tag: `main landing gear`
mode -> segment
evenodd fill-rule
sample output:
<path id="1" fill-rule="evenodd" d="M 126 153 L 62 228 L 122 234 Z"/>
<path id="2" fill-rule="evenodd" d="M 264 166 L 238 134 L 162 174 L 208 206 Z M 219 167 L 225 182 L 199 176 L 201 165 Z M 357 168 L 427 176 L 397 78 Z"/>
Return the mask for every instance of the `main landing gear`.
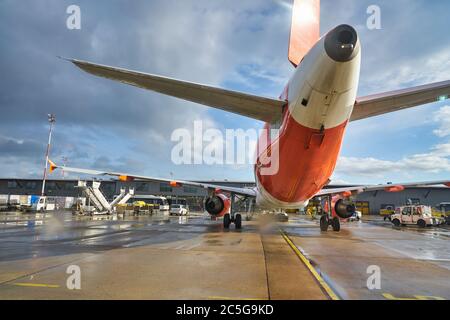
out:
<path id="1" fill-rule="evenodd" d="M 333 231 L 338 232 L 340 231 L 340 221 L 338 217 L 329 218 L 328 214 L 325 214 L 321 216 L 320 221 L 320 229 L 325 232 L 327 231 L 329 226 L 331 225 L 333 230 Z"/>
<path id="2" fill-rule="evenodd" d="M 331 224 L 333 231 L 338 232 L 340 231 L 340 219 L 337 217 L 333 217 L 332 214 L 332 207 L 331 197 L 327 196 L 326 202 L 327 201 L 328 212 L 322 215 L 320 219 L 320 230 L 324 232 L 326 232 Z"/>
<path id="3" fill-rule="evenodd" d="M 233 224 L 234 222 L 236 230 L 237 229 L 241 229 L 242 227 L 242 218 L 241 214 L 235 214 L 234 217 L 230 214 L 229 215 L 228 213 L 224 215 L 223 221 L 223 225 L 225 229 L 229 229 L 232 222 Z"/>
<path id="4" fill-rule="evenodd" d="M 242 218 L 241 214 L 237 213 L 234 212 L 234 208 L 235 194 L 231 193 L 231 198 L 230 213 L 227 213 L 224 215 L 223 222 L 224 229 L 229 229 L 231 223 L 234 223 L 236 229 L 241 229 L 242 227 Z"/>

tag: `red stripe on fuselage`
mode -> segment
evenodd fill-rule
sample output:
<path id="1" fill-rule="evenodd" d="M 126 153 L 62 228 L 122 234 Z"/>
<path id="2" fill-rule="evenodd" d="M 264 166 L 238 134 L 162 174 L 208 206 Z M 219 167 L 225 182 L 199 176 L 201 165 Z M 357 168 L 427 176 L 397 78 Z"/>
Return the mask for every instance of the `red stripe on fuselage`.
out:
<path id="1" fill-rule="evenodd" d="M 262 187 L 271 195 L 278 200 L 290 203 L 294 203 L 308 200 L 321 190 L 333 173 L 340 150 L 343 138 L 348 121 L 334 128 L 326 129 L 322 131 L 305 127 L 294 120 L 288 111 L 286 111 L 282 128 L 280 132 L 279 139 L 269 144 L 272 151 L 279 147 L 278 166 L 278 173 L 271 175 L 262 175 L 257 165 L 256 176 Z M 276 161 L 276 157 L 272 157 L 272 161 Z M 266 129 L 271 127 L 266 123 Z"/>

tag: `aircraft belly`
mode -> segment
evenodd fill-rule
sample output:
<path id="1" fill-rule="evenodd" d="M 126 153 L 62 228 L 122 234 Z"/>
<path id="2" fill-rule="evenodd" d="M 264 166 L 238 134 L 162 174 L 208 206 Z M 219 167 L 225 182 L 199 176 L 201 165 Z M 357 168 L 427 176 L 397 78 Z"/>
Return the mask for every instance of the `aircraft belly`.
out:
<path id="1" fill-rule="evenodd" d="M 258 166 L 256 168 L 256 173 L 259 184 L 273 197 L 280 201 L 289 203 L 307 201 L 323 188 L 334 170 L 342 142 L 343 137 L 348 121 L 345 121 L 339 125 L 333 128 L 321 130 L 309 128 L 302 125 L 289 116 L 278 140 L 274 141 L 271 145 L 272 157 L 272 161 L 277 161 L 277 165 L 271 164 L 273 166 L 278 167 L 278 171 L 274 174 L 264 174 Z M 278 151 L 278 157 L 274 156 Z"/>

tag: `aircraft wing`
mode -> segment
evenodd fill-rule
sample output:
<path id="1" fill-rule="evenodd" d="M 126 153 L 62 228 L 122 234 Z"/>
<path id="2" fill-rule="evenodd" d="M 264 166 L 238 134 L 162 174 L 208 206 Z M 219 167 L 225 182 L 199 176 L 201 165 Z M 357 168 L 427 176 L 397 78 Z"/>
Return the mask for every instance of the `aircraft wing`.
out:
<path id="1" fill-rule="evenodd" d="M 83 174 L 105 176 L 113 176 L 117 177 L 121 181 L 132 181 L 136 180 L 141 181 L 148 181 L 161 182 L 166 183 L 173 187 L 191 186 L 204 188 L 210 191 L 223 191 L 245 196 L 256 197 L 256 190 L 248 188 L 241 188 L 204 183 L 198 182 L 178 180 L 151 177 L 124 173 L 120 173 L 107 171 L 102 171 L 89 169 L 75 168 L 63 166 L 58 166 L 53 162 L 49 160 L 50 166 L 50 172 L 52 172 L 56 169 L 60 169 L 66 172 L 70 172 Z"/>
<path id="2" fill-rule="evenodd" d="M 372 185 L 366 185 L 346 187 L 323 189 L 315 195 L 318 196 L 334 195 L 341 194 L 346 195 L 357 194 L 362 192 L 366 192 L 382 190 L 388 192 L 399 192 L 403 191 L 406 187 L 420 187 L 425 186 L 444 185 L 450 188 L 450 179 L 445 180 L 433 181 L 422 182 L 408 183 L 388 184 Z"/>
<path id="3" fill-rule="evenodd" d="M 392 112 L 425 104 L 449 99 L 450 95 L 450 80 L 401 90 L 383 93 L 357 98 L 350 121 L 354 121 Z"/>
<path id="4" fill-rule="evenodd" d="M 123 173 L 69 167 L 57 165 L 49 159 L 50 167 L 50 172 L 52 172 L 56 169 L 60 169 L 69 172 L 92 175 L 109 176 L 115 176 L 121 181 L 132 181 L 136 180 L 143 181 L 150 181 L 167 183 L 173 187 L 181 187 L 185 185 L 204 188 L 209 190 L 229 192 L 244 196 L 255 197 L 257 193 L 255 188 L 239 188 L 198 182 L 160 178 Z M 439 185 L 444 185 L 450 188 L 450 179 L 445 180 L 408 183 L 370 185 L 366 185 L 323 189 L 314 196 L 316 197 L 321 196 L 342 194 L 348 196 L 364 192 L 383 190 L 387 192 L 400 192 L 409 187 L 415 187 Z"/>
<path id="5" fill-rule="evenodd" d="M 66 59 L 74 64 L 81 69 L 91 74 L 160 93 L 216 108 L 259 120 L 264 121 L 271 121 L 281 117 L 283 107 L 286 103 L 285 101 L 257 96 L 239 92 L 174 79 L 156 75 L 103 65 L 72 59 Z"/>

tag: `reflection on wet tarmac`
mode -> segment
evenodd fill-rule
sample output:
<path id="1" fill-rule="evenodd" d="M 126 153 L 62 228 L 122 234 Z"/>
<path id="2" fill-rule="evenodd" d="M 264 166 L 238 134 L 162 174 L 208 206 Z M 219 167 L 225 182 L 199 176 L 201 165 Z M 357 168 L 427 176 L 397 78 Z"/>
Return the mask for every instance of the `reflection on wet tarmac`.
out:
<path id="1" fill-rule="evenodd" d="M 296 275 L 303 280 L 287 291 L 282 289 L 272 290 L 283 295 L 308 298 L 307 291 L 303 286 L 309 274 L 300 268 L 301 264 L 279 234 L 279 228 L 288 233 L 293 242 L 332 288 L 344 299 L 383 299 L 387 297 L 401 297 L 428 296 L 450 298 L 450 248 L 447 243 L 450 231 L 447 227 L 421 229 L 415 228 L 394 229 L 390 223 L 377 219 L 342 224 L 341 232 L 321 232 L 317 221 L 307 217 L 291 216 L 289 223 L 245 222 L 243 230 L 224 230 L 221 221 L 212 221 L 207 215 L 173 216 L 158 214 L 151 216 L 73 216 L 67 211 L 43 214 L 28 214 L 14 213 L 0 214 L 0 297 L 35 298 L 38 292 L 41 298 L 50 298 L 47 291 L 27 291 L 26 287 L 14 288 L 5 284 L 18 274 L 39 274 L 41 283 L 59 283 L 64 288 L 65 271 L 57 266 L 83 260 L 83 269 L 89 277 L 92 291 L 84 291 L 79 297 L 106 298 L 112 295 L 117 298 L 138 297 L 160 297 L 201 298 L 218 295 L 216 282 L 223 279 L 220 289 L 225 288 L 221 295 L 230 295 L 230 290 L 241 298 L 243 290 L 248 290 L 245 296 L 266 298 L 267 286 L 288 288 Z M 370 291 L 365 286 L 368 265 L 379 265 L 382 271 L 383 291 Z M 58 298 L 78 298 L 72 292 L 62 291 L 52 296 Z M 114 294 L 108 289 L 111 284 L 117 284 L 121 289 Z M 132 282 L 137 290 L 121 291 L 130 287 Z M 296 288 L 302 288 L 294 296 L 289 293 Z M 120 280 L 110 281 L 117 278 L 117 270 L 121 270 Z M 243 288 L 238 286 L 246 281 L 251 281 Z M 145 291 L 156 286 L 158 291 Z M 287 266 L 284 259 L 288 259 L 292 265 Z M 242 264 L 251 269 L 243 270 Z M 186 278 L 185 274 L 194 275 Z M 231 278 L 222 277 L 229 274 Z"/>
<path id="2" fill-rule="evenodd" d="M 181 224 L 186 224 L 188 222 L 188 218 L 185 216 L 180 216 L 178 220 L 178 223 Z"/>
<path id="3" fill-rule="evenodd" d="M 171 217 L 166 214 L 157 213 L 151 216 L 116 215 L 86 216 L 73 215 L 69 212 L 57 212 L 42 214 L 25 214 L 18 212 L 0 214 L 0 261 L 52 255 L 58 255 L 112 249 L 130 245 L 135 242 L 143 243 L 142 239 L 146 239 L 145 243 L 154 243 L 170 241 L 167 237 L 160 236 L 164 232 L 182 233 L 176 239 L 192 237 L 191 232 L 195 235 L 206 230 L 210 227 L 210 221 L 202 214 L 194 214 L 189 217 Z M 220 226 L 220 222 L 215 222 L 215 224 Z M 195 222 L 189 226 L 188 222 Z M 178 226 L 184 226 L 182 230 Z"/>

